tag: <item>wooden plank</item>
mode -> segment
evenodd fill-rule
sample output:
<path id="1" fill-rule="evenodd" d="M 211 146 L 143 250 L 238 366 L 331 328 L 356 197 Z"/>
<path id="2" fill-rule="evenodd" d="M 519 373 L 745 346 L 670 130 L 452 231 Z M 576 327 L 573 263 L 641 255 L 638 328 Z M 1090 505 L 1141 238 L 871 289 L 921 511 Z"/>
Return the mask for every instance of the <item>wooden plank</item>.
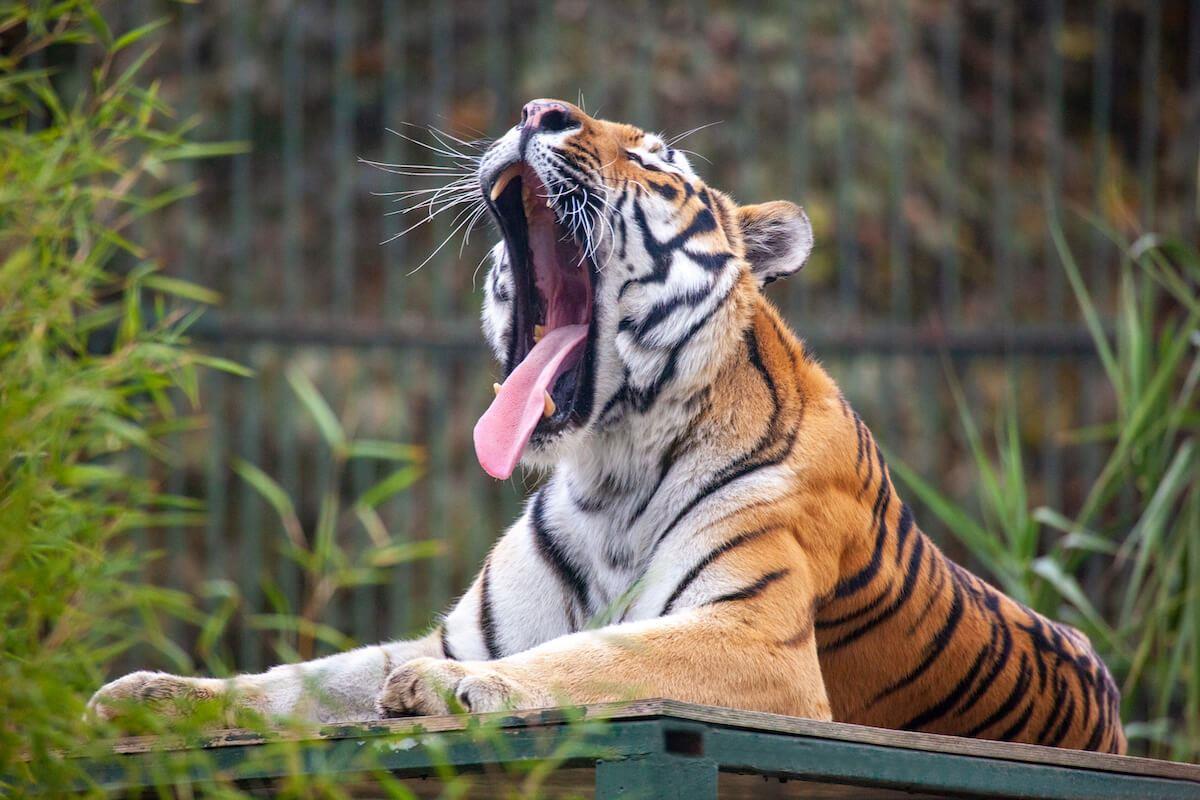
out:
<path id="1" fill-rule="evenodd" d="M 322 728 L 281 730 L 269 737 L 246 730 L 218 731 L 201 743 L 173 737 L 132 737 L 113 741 L 114 752 L 131 754 L 159 750 L 174 750 L 200 746 L 211 748 L 246 746 L 272 741 L 299 741 L 329 739 L 366 738 L 411 733 L 455 732 L 480 723 L 513 727 L 534 727 L 565 724 L 574 719 L 625 721 L 659 717 L 755 731 L 960 756 L 1186 781 L 1200 785 L 1200 766 L 1128 756 L 1120 756 L 1065 749 L 885 729 L 835 722 L 825 722 L 781 715 L 699 705 L 664 699 L 650 699 L 624 703 L 599 704 L 571 709 L 549 709 L 469 715 L 410 718 Z"/>
<path id="2" fill-rule="evenodd" d="M 714 724 L 891 747 L 1006 760 L 1184 780 L 1200 783 L 1200 765 L 1024 744 L 992 741 L 918 732 L 902 731 L 836 722 L 826 722 L 774 714 L 698 705 L 661 699 L 661 713 L 666 716 Z"/>

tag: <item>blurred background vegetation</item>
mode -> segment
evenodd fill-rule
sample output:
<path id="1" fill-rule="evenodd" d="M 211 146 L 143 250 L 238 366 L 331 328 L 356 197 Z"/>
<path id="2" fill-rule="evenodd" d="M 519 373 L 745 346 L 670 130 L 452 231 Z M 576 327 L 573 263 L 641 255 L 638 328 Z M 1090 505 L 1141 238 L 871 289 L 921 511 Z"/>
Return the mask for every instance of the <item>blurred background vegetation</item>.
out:
<path id="1" fill-rule="evenodd" d="M 711 184 L 745 202 L 788 197 L 806 206 L 818 246 L 804 272 L 770 291 L 886 446 L 921 521 L 951 554 L 1042 610 L 1081 625 L 1119 674 L 1136 750 L 1194 760 L 1200 752 L 1200 460 L 1196 452 L 1200 0 L 717 2 L 455 0 L 455 2 L 205 2 L 195 6 L 150 0 L 89 4 L 0 3 L 0 444 L 6 502 L 17 475 L 31 464 L 28 408 L 47 402 L 29 364 L 53 365 L 57 381 L 72 381 L 73 359 L 113 358 L 133 340 L 179 347 L 133 368 L 132 405 L 67 406 L 64 428 L 35 428 L 61 448 L 63 461 L 98 466 L 136 482 L 117 488 L 129 507 L 144 511 L 169 494 L 167 518 L 117 513 L 125 506 L 103 497 L 105 534 L 89 550 L 106 564 L 117 604 L 58 702 L 77 702 L 104 673 L 136 668 L 257 669 L 294 656 L 413 633 L 464 587 L 530 486 L 489 481 L 475 463 L 469 430 L 487 403 L 495 371 L 477 328 L 478 264 L 490 242 L 482 230 L 460 249 L 457 240 L 411 272 L 451 232 L 449 219 L 380 246 L 415 220 L 375 193 L 433 186 L 358 164 L 356 159 L 436 164 L 427 124 L 467 139 L 501 134 L 524 101 L 544 95 L 579 100 L 598 115 L 673 134 L 704 126 L 681 142 Z M 22 597 L 57 582 L 53 572 L 32 567 L 22 584 L 11 578 L 44 543 L 34 531 L 1 547 L 7 621 L 20 618 Z M 66 668 L 42 660 L 49 631 L 65 605 L 79 601 L 67 584 L 21 645 L 27 670 Z M 86 282 L 51 283 L 70 274 L 87 226 L 118 227 Z M 126 175 L 155 183 L 115 217 L 106 206 Z M 119 127 L 136 148 L 116 157 L 79 132 Z M 73 472 L 29 484 L 30 498 L 56 505 Z M 70 25 L 38 30 L 37 12 L 70 10 Z M 72 413 L 89 426 L 88 437 L 66 439 Z M 42 308 L 30 303 L 40 286 L 62 291 Z M 47 343 L 30 332 L 60 324 L 62 337 Z M 171 404 L 184 407 L 189 424 L 166 424 Z M 62 306 L 109 309 L 82 321 Z M 116 99 L 107 87 L 136 65 Z M 188 314 L 196 303 L 216 303 L 198 319 Z"/>

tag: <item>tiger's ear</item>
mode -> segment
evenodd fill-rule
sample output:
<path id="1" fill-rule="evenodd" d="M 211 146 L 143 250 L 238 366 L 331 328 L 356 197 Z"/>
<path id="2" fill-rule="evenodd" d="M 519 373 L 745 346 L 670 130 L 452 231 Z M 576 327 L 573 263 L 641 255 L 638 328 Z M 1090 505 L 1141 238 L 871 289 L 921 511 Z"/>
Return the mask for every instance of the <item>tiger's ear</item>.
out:
<path id="1" fill-rule="evenodd" d="M 796 272 L 801 268 L 812 249 L 813 239 L 811 224 L 803 210 L 796 204 L 786 201 L 772 201 L 764 203 L 738 207 L 738 213 L 746 259 L 760 286 Z"/>

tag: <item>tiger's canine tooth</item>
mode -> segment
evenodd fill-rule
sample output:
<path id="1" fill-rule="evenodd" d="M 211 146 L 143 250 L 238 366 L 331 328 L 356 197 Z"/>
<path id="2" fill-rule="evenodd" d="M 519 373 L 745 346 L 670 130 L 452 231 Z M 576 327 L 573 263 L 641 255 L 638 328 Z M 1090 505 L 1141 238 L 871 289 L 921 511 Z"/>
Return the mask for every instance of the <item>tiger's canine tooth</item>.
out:
<path id="1" fill-rule="evenodd" d="M 518 162 L 511 165 L 503 170 L 497 177 L 493 184 L 490 194 L 490 198 L 494 203 L 510 182 L 514 178 L 518 176 L 521 170 L 521 163 Z"/>
<path id="2" fill-rule="evenodd" d="M 492 386 L 494 394 L 498 396 L 501 390 L 501 384 L 494 382 Z"/>
<path id="3" fill-rule="evenodd" d="M 533 338 L 535 343 L 539 342 L 543 338 L 545 334 L 545 325 L 535 325 L 533 331 Z"/>
<path id="4" fill-rule="evenodd" d="M 556 410 L 556 406 L 552 398 L 548 392 L 544 392 L 544 417 L 548 418 L 552 416 Z"/>

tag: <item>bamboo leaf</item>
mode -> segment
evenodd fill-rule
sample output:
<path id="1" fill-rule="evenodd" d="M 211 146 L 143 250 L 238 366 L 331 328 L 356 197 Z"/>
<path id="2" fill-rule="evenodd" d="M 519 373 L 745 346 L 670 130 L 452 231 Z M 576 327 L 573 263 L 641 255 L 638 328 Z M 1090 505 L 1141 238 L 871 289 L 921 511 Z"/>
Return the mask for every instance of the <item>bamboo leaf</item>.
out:
<path id="1" fill-rule="evenodd" d="M 339 458 L 345 455 L 347 444 L 347 438 L 341 425 L 336 416 L 309 378 L 300 369 L 293 367 L 287 372 L 287 378 L 294 391 L 316 424 L 324 440 Z"/>

